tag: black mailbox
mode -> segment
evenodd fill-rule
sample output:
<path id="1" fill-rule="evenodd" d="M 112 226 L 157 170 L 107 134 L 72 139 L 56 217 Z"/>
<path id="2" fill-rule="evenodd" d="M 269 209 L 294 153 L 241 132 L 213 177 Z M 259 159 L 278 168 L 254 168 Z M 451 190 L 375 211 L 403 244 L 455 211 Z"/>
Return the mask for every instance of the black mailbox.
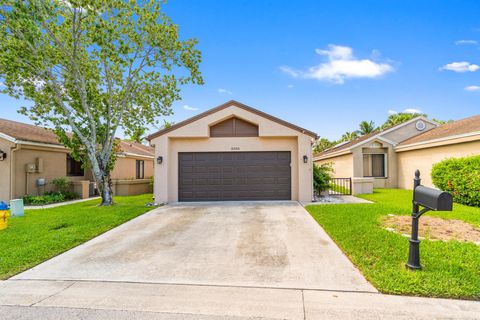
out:
<path id="1" fill-rule="evenodd" d="M 425 187 L 421 185 L 420 172 L 416 169 L 414 180 L 412 218 L 412 234 L 410 239 L 409 256 L 406 267 L 412 270 L 416 270 L 421 269 L 420 260 L 420 253 L 419 248 L 420 240 L 418 239 L 419 219 L 422 215 L 430 210 L 441 211 L 452 211 L 453 207 L 453 199 L 450 194 L 436 189 Z M 423 207 L 422 211 L 419 207 Z"/>
<path id="2" fill-rule="evenodd" d="M 430 188 L 423 186 L 417 186 L 414 191 L 414 198 L 413 200 L 415 204 L 436 211 L 452 211 L 453 205 L 453 200 L 451 195 L 447 192 L 441 191 L 436 189 Z"/>

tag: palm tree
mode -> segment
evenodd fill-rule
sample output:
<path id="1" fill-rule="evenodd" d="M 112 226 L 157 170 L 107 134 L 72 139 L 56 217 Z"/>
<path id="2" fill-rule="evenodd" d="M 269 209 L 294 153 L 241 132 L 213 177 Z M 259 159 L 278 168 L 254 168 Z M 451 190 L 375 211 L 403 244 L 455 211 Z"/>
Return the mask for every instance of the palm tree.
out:
<path id="1" fill-rule="evenodd" d="M 390 115 L 387 120 L 382 126 L 382 128 L 386 128 L 405 122 L 410 120 L 419 116 L 426 116 L 425 114 L 419 113 L 396 113 Z"/>
<path id="2" fill-rule="evenodd" d="M 323 151 L 331 147 L 336 143 L 328 140 L 329 139 L 323 138 L 319 138 L 321 139 L 318 139 L 313 149 L 314 153 L 318 153 Z"/>
<path id="3" fill-rule="evenodd" d="M 375 125 L 373 121 L 362 121 L 361 123 L 360 121 L 359 127 L 358 134 L 363 135 L 365 135 L 375 131 Z"/>
<path id="4" fill-rule="evenodd" d="M 358 137 L 358 133 L 354 131 L 355 132 L 345 132 L 342 136 L 340 140 L 340 142 L 349 141 L 356 139 Z"/>

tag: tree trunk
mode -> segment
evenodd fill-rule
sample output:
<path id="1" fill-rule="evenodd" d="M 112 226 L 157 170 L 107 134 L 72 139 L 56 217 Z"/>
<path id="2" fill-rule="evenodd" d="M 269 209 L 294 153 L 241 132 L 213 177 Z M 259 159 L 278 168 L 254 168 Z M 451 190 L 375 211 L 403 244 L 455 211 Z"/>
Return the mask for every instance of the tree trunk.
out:
<path id="1" fill-rule="evenodd" d="M 93 151 L 89 150 L 88 156 L 90 161 L 91 169 L 94 179 L 97 185 L 98 190 L 102 199 L 101 206 L 109 206 L 114 204 L 113 199 L 112 184 L 110 175 L 110 171 L 107 166 L 100 162 L 96 156 L 94 148 Z"/>
<path id="2" fill-rule="evenodd" d="M 114 204 L 113 201 L 113 195 L 111 181 L 109 173 L 108 175 L 104 175 L 100 180 L 100 184 L 99 187 L 102 199 L 101 207 L 102 206 L 109 206 Z"/>

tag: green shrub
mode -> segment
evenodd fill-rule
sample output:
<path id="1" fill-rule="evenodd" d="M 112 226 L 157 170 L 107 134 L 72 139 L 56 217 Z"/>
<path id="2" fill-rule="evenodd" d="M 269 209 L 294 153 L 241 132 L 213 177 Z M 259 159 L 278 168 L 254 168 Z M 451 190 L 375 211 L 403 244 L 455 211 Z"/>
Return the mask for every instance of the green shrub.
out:
<path id="1" fill-rule="evenodd" d="M 70 192 L 70 187 L 71 183 L 69 179 L 66 177 L 60 177 L 52 180 L 52 183 L 55 187 L 56 191 L 63 194 Z"/>
<path id="2" fill-rule="evenodd" d="M 66 191 L 68 192 L 63 192 L 62 195 L 64 196 L 65 200 L 71 200 L 78 199 L 80 197 L 78 193 L 71 191 Z"/>
<path id="3" fill-rule="evenodd" d="M 331 175 L 333 171 L 332 164 L 330 163 L 326 163 L 319 165 L 320 166 L 314 164 L 313 167 L 313 178 L 314 190 L 318 193 L 320 193 L 329 189 L 330 185 Z"/>
<path id="4" fill-rule="evenodd" d="M 63 194 L 59 193 L 45 193 L 44 195 L 38 196 L 33 196 L 27 195 L 23 197 L 24 203 L 28 205 L 43 205 L 60 202 L 65 201 L 65 198 Z"/>
<path id="5" fill-rule="evenodd" d="M 432 169 L 431 174 L 432 180 L 435 186 L 440 189 L 451 193 L 455 202 L 467 205 L 480 207 L 480 155 L 461 158 L 455 158 L 447 159 L 435 164 Z"/>
<path id="6" fill-rule="evenodd" d="M 68 191 L 64 193 L 58 192 L 47 192 L 40 196 L 35 196 L 27 195 L 23 197 L 24 203 L 27 205 L 44 205 L 61 202 L 76 199 L 80 196 L 74 192 Z"/>

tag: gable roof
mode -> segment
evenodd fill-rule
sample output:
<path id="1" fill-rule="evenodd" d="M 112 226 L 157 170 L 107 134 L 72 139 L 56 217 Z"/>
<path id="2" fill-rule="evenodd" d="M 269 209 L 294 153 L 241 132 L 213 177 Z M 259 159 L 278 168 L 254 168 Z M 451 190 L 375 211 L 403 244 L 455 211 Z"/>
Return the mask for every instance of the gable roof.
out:
<path id="1" fill-rule="evenodd" d="M 375 132 L 369 133 L 352 140 L 344 143 L 340 143 L 332 147 L 314 155 L 314 157 L 318 157 L 327 155 L 342 151 L 343 150 L 347 150 L 354 146 L 363 142 L 370 138 L 375 136 L 379 134 L 379 133 L 380 132 L 376 131 Z"/>
<path id="2" fill-rule="evenodd" d="M 0 118 L 0 136 L 15 143 L 22 142 L 28 142 L 48 144 L 56 146 L 63 146 L 59 141 L 55 133 L 50 129 L 38 126 Z M 127 154 L 145 156 L 154 157 L 154 148 L 139 143 L 122 140 L 120 140 L 120 150 Z"/>
<path id="3" fill-rule="evenodd" d="M 383 134 L 387 133 L 399 128 L 416 121 L 420 119 L 433 123 L 436 123 L 422 116 L 418 116 L 402 123 L 395 125 L 389 127 L 382 130 L 375 131 L 371 133 L 361 136 L 346 143 L 341 144 L 337 144 L 337 145 L 330 148 L 319 153 L 314 155 L 314 158 L 319 157 L 323 157 L 343 151 L 347 152 L 350 149 L 356 146 L 366 142 L 377 138 L 378 139 L 386 141 L 382 137 Z"/>
<path id="4" fill-rule="evenodd" d="M 319 138 L 317 134 L 313 132 L 295 125 L 254 108 L 251 107 L 234 100 L 231 100 L 227 102 L 183 121 L 173 125 L 171 127 L 163 129 L 157 132 L 150 135 L 145 139 L 149 140 L 149 141 L 157 137 L 172 131 L 212 114 L 227 108 L 231 106 L 234 106 L 245 110 L 258 115 L 292 129 L 315 138 Z"/>
<path id="5" fill-rule="evenodd" d="M 400 143 L 399 146 L 402 146 L 420 143 L 429 142 L 429 141 L 439 139 L 456 136 L 465 134 L 478 132 L 480 135 L 480 115 L 475 115 L 470 117 L 449 123 L 447 123 L 416 136 L 410 138 Z"/>
<path id="6" fill-rule="evenodd" d="M 31 142 L 44 143 L 48 144 L 61 145 L 57 137 L 51 130 L 38 126 L 23 123 L 5 119 L 0 119 L 0 133 L 7 136 L 14 140 L 28 141 Z"/>
<path id="7" fill-rule="evenodd" d="M 137 155 L 149 157 L 154 157 L 154 148 L 152 147 L 141 144 L 141 143 L 123 140 L 120 140 L 119 146 L 120 148 L 120 152 L 122 152 L 126 154 L 127 155 Z"/>

